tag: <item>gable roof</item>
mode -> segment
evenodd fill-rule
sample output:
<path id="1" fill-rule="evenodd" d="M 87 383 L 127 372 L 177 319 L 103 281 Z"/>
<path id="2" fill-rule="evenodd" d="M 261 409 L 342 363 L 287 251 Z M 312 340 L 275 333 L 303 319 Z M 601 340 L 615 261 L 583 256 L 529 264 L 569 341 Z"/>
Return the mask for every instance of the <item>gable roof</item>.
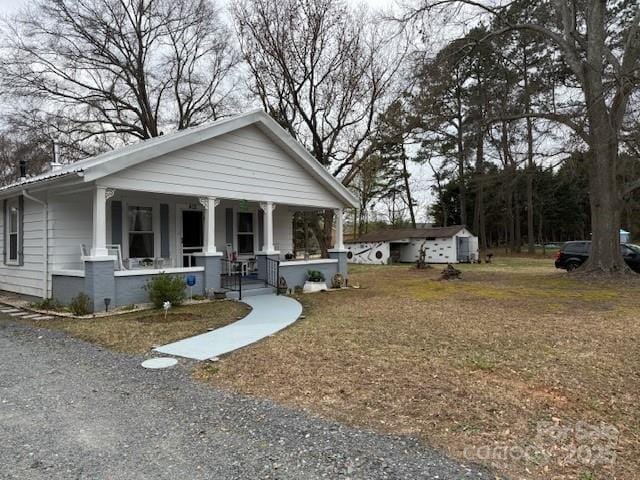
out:
<path id="1" fill-rule="evenodd" d="M 273 141 L 278 145 L 296 161 L 302 165 L 304 169 L 347 205 L 353 207 L 358 207 L 358 201 L 350 191 L 337 179 L 326 170 L 307 150 L 303 145 L 296 140 L 263 110 L 255 110 L 243 114 L 146 140 L 70 164 L 65 165 L 60 169 L 44 173 L 0 188 L 0 195 L 4 196 L 32 186 L 50 184 L 71 176 L 82 177 L 85 182 L 91 182 L 151 159 L 197 143 L 203 142 L 250 125 L 256 125 Z"/>
<path id="2" fill-rule="evenodd" d="M 394 241 L 415 238 L 424 238 L 428 237 L 441 238 L 445 238 L 452 237 L 466 227 L 462 225 L 456 225 L 445 227 L 435 227 L 416 229 L 402 229 L 382 230 L 375 232 L 365 234 L 354 240 L 345 241 L 345 243 L 357 243 L 380 242 Z"/>

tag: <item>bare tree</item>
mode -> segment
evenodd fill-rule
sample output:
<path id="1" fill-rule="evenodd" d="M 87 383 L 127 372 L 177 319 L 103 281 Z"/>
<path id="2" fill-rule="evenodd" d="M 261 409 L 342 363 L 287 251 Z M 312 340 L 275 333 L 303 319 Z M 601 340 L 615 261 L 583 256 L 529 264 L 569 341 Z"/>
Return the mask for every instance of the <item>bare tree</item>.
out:
<path id="1" fill-rule="evenodd" d="M 358 209 L 357 230 L 358 236 L 368 232 L 368 214 L 369 208 L 372 203 L 382 192 L 382 186 L 380 181 L 381 173 L 383 168 L 381 159 L 379 155 L 371 155 L 361 163 L 358 172 L 352 181 L 350 187 L 359 199 L 360 204 Z M 354 235 L 356 225 L 354 223 Z"/>
<path id="2" fill-rule="evenodd" d="M 66 134 L 82 140 L 105 134 L 116 134 L 144 139 L 161 135 L 163 128 L 184 128 L 219 116 L 229 108 L 228 97 L 234 86 L 230 77 L 239 61 L 239 55 L 234 51 L 228 30 L 224 26 L 216 9 L 206 0 L 39 0 L 30 10 L 21 13 L 5 25 L 1 77 L 5 92 L 17 99 L 35 99 L 54 123 L 66 126 Z"/>
<path id="3" fill-rule="evenodd" d="M 21 160 L 26 161 L 31 173 L 41 173 L 46 167 L 51 157 L 51 153 L 53 145 L 48 138 L 38 134 L 38 132 L 29 132 L 25 134 L 21 134 L 13 130 L 0 131 L 0 184 L 7 184 L 17 181 L 20 175 L 18 165 Z"/>
<path id="4" fill-rule="evenodd" d="M 390 51 L 394 43 L 392 35 L 387 35 L 382 25 L 375 23 L 366 10 L 349 8 L 342 0 L 238 0 L 232 5 L 242 50 L 251 75 L 250 88 L 260 100 L 265 110 L 293 135 L 305 144 L 319 163 L 326 167 L 346 185 L 350 185 L 362 163 L 373 152 L 372 139 L 378 114 L 383 110 L 391 93 L 396 73 L 402 62 L 402 52 Z M 323 251 L 330 244 L 333 212 L 328 210 L 324 216 Z"/>
<path id="5" fill-rule="evenodd" d="M 572 102 L 561 109 L 525 112 L 520 118 L 545 118 L 568 126 L 588 147 L 589 187 L 592 223 L 592 248 L 589 260 L 583 268 L 588 271 L 612 273 L 626 270 L 619 248 L 619 231 L 624 196 L 640 187 L 640 181 L 622 184 L 618 172 L 621 135 L 626 122 L 630 99 L 640 87 L 640 5 L 635 1 L 608 2 L 604 0 L 586 0 L 578 2 L 568 2 L 564 0 L 547 0 L 540 2 L 547 12 L 546 21 L 541 20 L 518 22 L 509 21 L 506 14 L 513 2 L 481 2 L 474 0 L 423 0 L 420 6 L 407 13 L 404 21 L 423 20 L 434 12 L 457 7 L 457 12 L 480 12 L 491 17 L 497 25 L 488 36 L 496 36 L 515 31 L 525 32 L 559 52 L 581 97 L 578 101 Z"/>

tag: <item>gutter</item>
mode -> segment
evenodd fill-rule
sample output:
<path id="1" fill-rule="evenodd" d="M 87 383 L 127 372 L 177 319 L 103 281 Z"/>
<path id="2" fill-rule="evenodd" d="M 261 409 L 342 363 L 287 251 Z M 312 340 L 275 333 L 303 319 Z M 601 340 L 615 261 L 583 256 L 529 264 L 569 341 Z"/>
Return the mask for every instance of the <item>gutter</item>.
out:
<path id="1" fill-rule="evenodd" d="M 48 203 L 30 195 L 27 190 L 22 189 L 22 195 L 26 198 L 35 202 L 43 207 L 43 280 L 42 278 L 43 289 L 42 298 L 46 300 L 49 296 L 48 293 L 49 281 L 48 262 L 49 258 L 48 249 L 49 245 L 48 226 Z"/>
<path id="2" fill-rule="evenodd" d="M 40 189 L 49 185 L 52 183 L 56 183 L 67 179 L 72 176 L 79 178 L 84 178 L 84 170 L 77 170 L 79 171 L 67 172 L 61 173 L 61 174 L 44 178 L 33 180 L 33 178 L 29 178 L 24 182 L 16 183 L 6 186 L 0 187 L 0 197 L 7 197 L 15 195 L 17 192 L 21 193 L 27 188 L 31 187 Z"/>

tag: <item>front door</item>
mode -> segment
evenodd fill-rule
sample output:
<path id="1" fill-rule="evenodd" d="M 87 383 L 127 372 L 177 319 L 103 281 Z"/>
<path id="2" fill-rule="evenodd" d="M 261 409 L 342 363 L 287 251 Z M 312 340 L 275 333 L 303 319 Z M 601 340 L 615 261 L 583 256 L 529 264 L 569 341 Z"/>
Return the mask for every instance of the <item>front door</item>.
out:
<path id="1" fill-rule="evenodd" d="M 195 266 L 195 259 L 192 255 L 197 252 L 202 252 L 204 243 L 203 236 L 203 212 L 196 210 L 182 210 L 182 261 L 183 267 L 188 267 Z"/>

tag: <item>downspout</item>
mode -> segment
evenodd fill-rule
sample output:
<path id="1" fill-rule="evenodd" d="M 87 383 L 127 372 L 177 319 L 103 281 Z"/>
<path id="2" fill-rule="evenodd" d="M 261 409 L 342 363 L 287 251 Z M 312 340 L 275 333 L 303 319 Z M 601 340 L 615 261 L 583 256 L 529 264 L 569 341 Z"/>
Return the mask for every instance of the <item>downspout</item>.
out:
<path id="1" fill-rule="evenodd" d="M 48 239 L 48 203 L 30 195 L 27 190 L 22 190 L 22 195 L 26 198 L 37 203 L 43 207 L 43 280 L 42 278 L 43 286 L 43 290 L 42 299 L 48 299 L 49 276 L 48 259 L 49 261 L 48 248 L 49 244 Z"/>

